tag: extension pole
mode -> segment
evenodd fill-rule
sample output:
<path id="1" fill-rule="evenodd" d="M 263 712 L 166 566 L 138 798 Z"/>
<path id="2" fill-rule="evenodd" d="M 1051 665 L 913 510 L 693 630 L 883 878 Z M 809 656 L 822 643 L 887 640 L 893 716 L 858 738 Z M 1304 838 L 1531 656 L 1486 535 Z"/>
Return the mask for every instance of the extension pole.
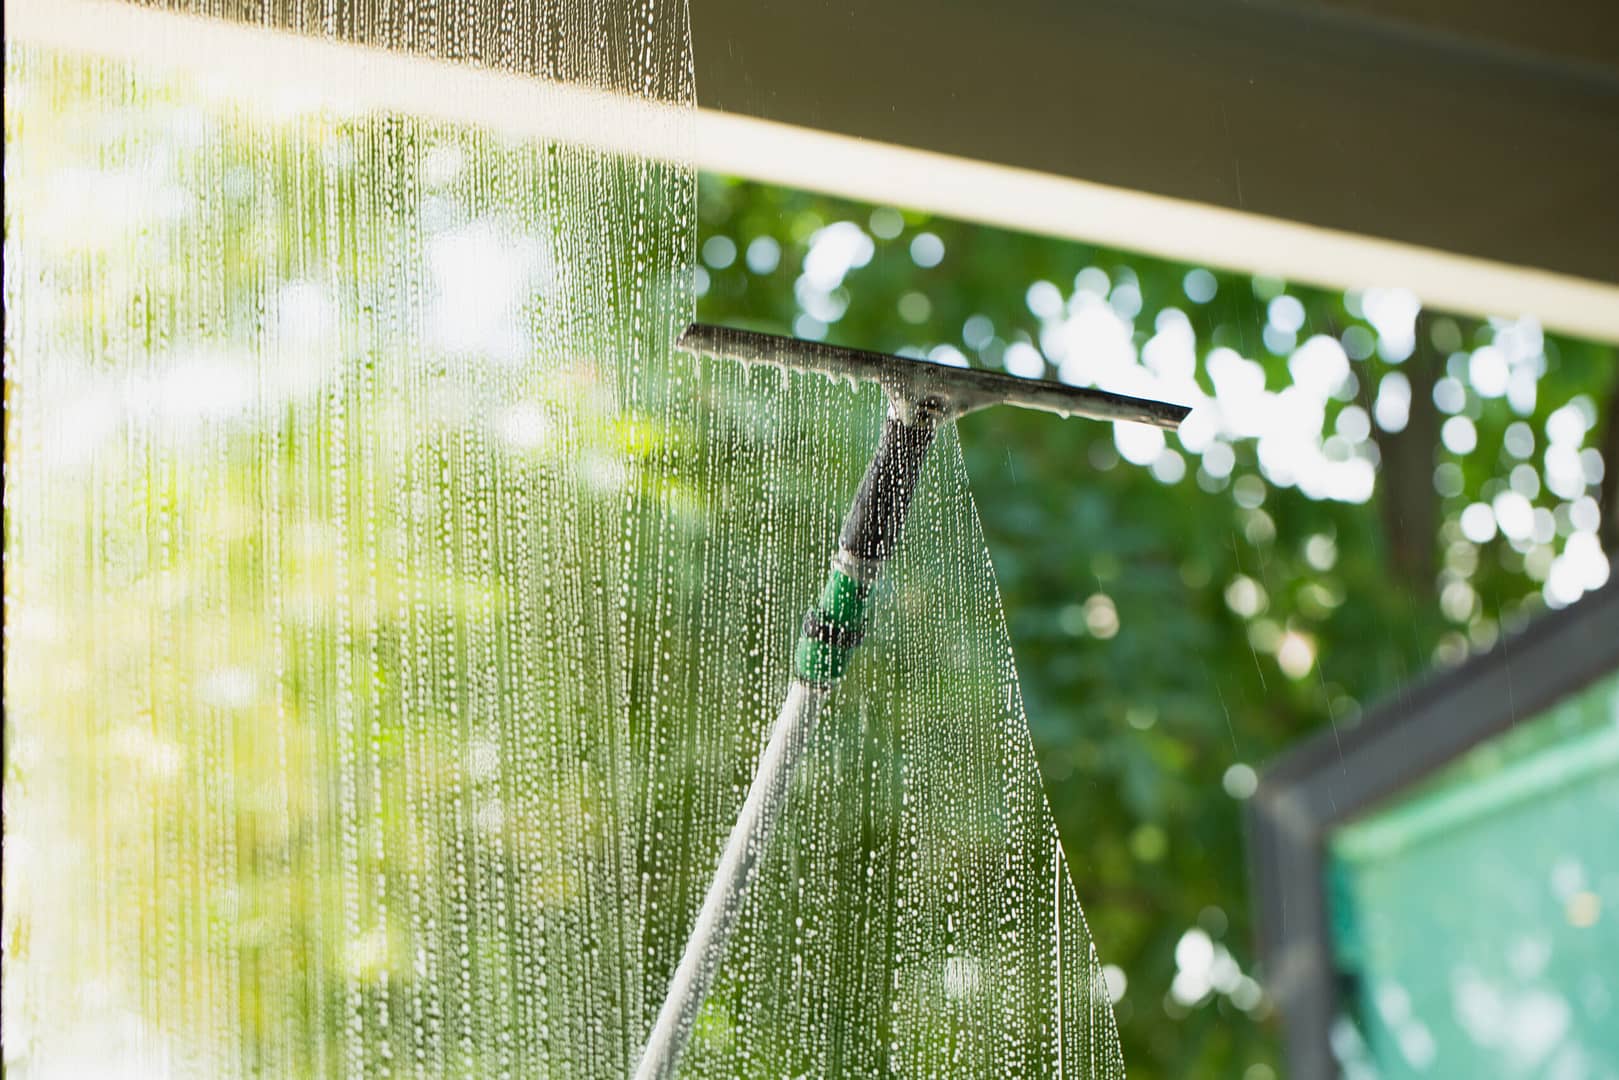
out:
<path id="1" fill-rule="evenodd" d="M 889 395 L 890 407 L 883 434 L 840 532 L 839 547 L 819 600 L 806 616 L 793 656 L 793 677 L 787 696 L 634 1075 L 639 1080 L 664 1080 L 674 1073 L 695 1019 L 719 964 L 772 829 L 786 801 L 793 776 L 822 706 L 844 673 L 863 634 L 871 592 L 886 561 L 897 547 L 921 467 L 939 426 L 982 407 L 1008 405 L 1074 416 L 1175 428 L 1190 410 L 1182 406 L 997 372 L 973 370 L 726 327 L 692 323 L 676 344 L 687 351 L 878 383 Z"/>
<path id="2" fill-rule="evenodd" d="M 862 640 L 871 593 L 883 565 L 897 547 L 920 470 L 945 411 L 934 401 L 914 404 L 895 397 L 877 447 L 841 529 L 838 550 L 819 599 L 806 616 L 793 656 L 793 676 L 782 708 L 699 912 L 634 1075 L 637 1080 L 666 1080 L 674 1075 L 694 1022 L 720 963 L 771 833 L 784 808 L 793 778 L 822 708 Z"/>

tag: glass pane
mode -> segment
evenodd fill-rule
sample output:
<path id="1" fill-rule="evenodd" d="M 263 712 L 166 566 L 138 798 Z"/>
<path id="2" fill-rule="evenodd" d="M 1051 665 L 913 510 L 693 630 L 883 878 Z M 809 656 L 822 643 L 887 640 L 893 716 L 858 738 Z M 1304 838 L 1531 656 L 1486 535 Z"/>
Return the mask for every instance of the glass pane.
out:
<path id="1" fill-rule="evenodd" d="M 653 1019 L 788 683 L 793 647 L 888 406 L 881 391 L 673 352 L 690 312 L 693 175 L 687 163 L 553 138 L 258 84 L 236 73 L 7 43 L 7 1066 L 21 1075 L 101 1074 L 117 1068 L 166 1075 L 628 1075 Z M 683 1063 L 685 1074 L 1119 1075 L 1119 1046 L 1098 960 L 1039 781 L 996 587 L 954 431 L 942 432 L 923 472 L 905 545 L 877 589 L 866 644 L 815 730 Z M 566 27 L 583 80 L 687 103 L 690 79 L 677 14 L 648 9 L 607 37 L 627 51 L 590 68 L 591 25 Z M 354 25 L 313 29 L 335 64 L 358 42 L 488 59 L 507 73 L 560 70 L 508 49 L 511 26 L 422 17 L 438 38 L 361 5 Z M 681 145 L 687 110 L 635 112 L 652 146 Z M 359 70 L 392 79 L 394 58 L 366 52 Z"/>
<path id="2" fill-rule="evenodd" d="M 1619 832 L 1597 824 L 1619 821 L 1619 680 L 1609 677 L 1545 713 L 1481 744 L 1424 783 L 1335 832 L 1331 840 L 1334 935 L 1340 969 L 1354 980 L 1354 1004 L 1377 1075 L 1388 1077 L 1433 1075 L 1611 1075 L 1619 1053 L 1611 964 L 1619 952 Z"/>
<path id="3" fill-rule="evenodd" d="M 1385 705 L 1407 699 L 1414 684 L 1510 642 L 1540 617 L 1612 592 L 1603 528 L 1619 372 L 1612 346 L 1545 330 L 1532 314 L 1476 319 L 1425 306 L 1418 281 L 1352 291 L 1199 265 L 703 173 L 699 185 L 697 310 L 703 319 L 1188 403 L 1195 409 L 1178 432 L 1058 422 L 1015 409 L 987 410 L 960 421 L 960 438 L 1002 596 L 1043 780 L 1108 977 L 1131 1076 L 1285 1076 L 1282 1034 L 1300 985 L 1261 956 L 1265 901 L 1274 900 L 1297 927 L 1305 875 L 1267 882 L 1249 877 L 1253 815 L 1268 765 L 1302 746 L 1320 753 L 1319 813 L 1329 814 L 1342 751 Z"/>

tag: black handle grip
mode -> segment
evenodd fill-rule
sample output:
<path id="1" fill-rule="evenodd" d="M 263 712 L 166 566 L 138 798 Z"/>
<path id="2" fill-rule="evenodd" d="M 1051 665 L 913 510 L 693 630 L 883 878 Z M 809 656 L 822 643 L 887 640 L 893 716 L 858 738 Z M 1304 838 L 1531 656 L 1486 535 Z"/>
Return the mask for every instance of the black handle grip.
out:
<path id="1" fill-rule="evenodd" d="M 876 450 L 845 519 L 840 536 L 840 547 L 859 558 L 881 562 L 891 556 L 900 538 L 921 467 L 934 440 L 935 424 L 931 421 L 910 425 L 891 415 L 887 420 Z"/>

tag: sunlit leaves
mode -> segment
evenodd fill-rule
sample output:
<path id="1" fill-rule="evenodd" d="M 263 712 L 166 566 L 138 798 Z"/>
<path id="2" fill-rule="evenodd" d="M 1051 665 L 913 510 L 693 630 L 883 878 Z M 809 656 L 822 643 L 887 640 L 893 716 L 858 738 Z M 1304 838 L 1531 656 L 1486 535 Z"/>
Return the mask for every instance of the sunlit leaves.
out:
<path id="1" fill-rule="evenodd" d="M 963 421 L 963 436 L 1058 819 L 1104 956 L 1127 973 L 1118 1009 L 1132 1076 L 1243 1075 L 1263 1076 L 1272 1050 L 1267 1030 L 1247 1021 L 1267 1005 L 1215 994 L 1184 1007 L 1171 995 L 1174 945 L 1210 904 L 1230 913 L 1204 931 L 1248 970 L 1250 937 L 1235 800 L 1226 785 L 1318 726 L 1355 723 L 1362 709 L 1439 661 L 1455 661 L 1548 605 L 1568 602 L 1604 578 L 1597 495 L 1606 463 L 1596 447 L 1619 371 L 1613 350 L 1545 333 L 1532 319 L 1472 320 L 1423 313 L 1415 281 L 1344 294 L 817 197 L 705 177 L 700 229 L 770 239 L 781 251 L 772 277 L 722 276 L 699 306 L 705 318 L 791 332 L 801 315 L 791 286 L 815 232 L 844 220 L 873 237 L 872 258 L 840 281 L 848 302 L 824 335 L 849 345 L 926 355 L 944 346 L 977 365 L 1184 401 L 1197 407 L 1178 435 L 1165 436 L 993 410 Z M 1434 503 L 1433 579 L 1408 584 L 1390 566 L 1390 479 L 1384 448 L 1430 415 L 1438 420 L 1412 487 Z M 923 233 L 941 240 L 940 266 L 922 270 L 910 254 Z M 1110 637 L 1092 631 L 1104 595 L 1118 619 Z"/>

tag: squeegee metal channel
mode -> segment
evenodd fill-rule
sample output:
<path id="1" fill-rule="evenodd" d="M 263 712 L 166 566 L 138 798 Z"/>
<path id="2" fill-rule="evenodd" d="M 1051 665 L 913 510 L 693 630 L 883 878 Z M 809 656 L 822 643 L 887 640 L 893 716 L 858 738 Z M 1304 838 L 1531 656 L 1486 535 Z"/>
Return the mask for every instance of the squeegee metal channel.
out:
<path id="1" fill-rule="evenodd" d="M 953 367 L 929 361 L 728 327 L 691 323 L 677 341 L 681 350 L 714 355 L 752 364 L 762 364 L 881 384 L 895 401 L 915 402 L 938 397 L 948 403 L 941 420 L 953 419 L 988 406 L 1006 404 L 1074 417 L 1135 422 L 1173 429 L 1191 412 L 1186 406 L 1039 379 L 1017 377 L 997 372 Z"/>

